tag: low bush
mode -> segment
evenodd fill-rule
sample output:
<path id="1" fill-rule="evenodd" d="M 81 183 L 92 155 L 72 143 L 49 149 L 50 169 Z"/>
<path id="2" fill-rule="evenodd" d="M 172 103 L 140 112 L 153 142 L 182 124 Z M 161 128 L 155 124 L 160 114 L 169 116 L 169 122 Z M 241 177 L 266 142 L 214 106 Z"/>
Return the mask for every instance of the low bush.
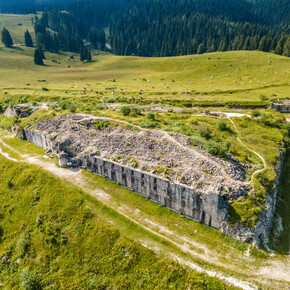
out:
<path id="1" fill-rule="evenodd" d="M 198 131 L 201 136 L 208 140 L 209 139 L 212 137 L 212 132 L 211 128 L 208 125 L 204 124 L 200 124 L 198 127 Z"/>
<path id="2" fill-rule="evenodd" d="M 261 114 L 259 110 L 257 109 L 256 109 L 251 112 L 251 113 L 253 117 L 259 117 Z"/>
<path id="3" fill-rule="evenodd" d="M 283 123 L 284 123 L 283 119 L 280 117 L 278 117 L 270 113 L 266 112 L 266 113 L 261 114 L 261 121 L 264 125 L 272 127 L 281 128 L 283 127 Z"/>
<path id="4" fill-rule="evenodd" d="M 95 121 L 93 124 L 95 125 L 96 129 L 100 130 L 99 129 L 110 127 L 108 126 L 110 125 L 109 121 L 105 120 L 104 121 L 102 120 L 98 120 L 100 121 Z"/>
<path id="5" fill-rule="evenodd" d="M 147 119 L 151 120 L 155 120 L 155 114 L 152 112 L 148 112 L 146 118 L 147 116 Z"/>
<path id="6" fill-rule="evenodd" d="M 217 129 L 221 131 L 225 131 L 229 128 L 228 127 L 226 123 L 225 120 L 221 119 L 219 119 L 216 124 Z"/>
<path id="7" fill-rule="evenodd" d="M 230 143 L 229 142 L 223 143 L 217 142 L 210 140 L 212 141 L 207 142 L 205 146 L 205 149 L 211 154 L 220 157 L 225 157 L 230 147 Z"/>
<path id="8" fill-rule="evenodd" d="M 131 112 L 131 108 L 127 106 L 123 106 L 120 108 L 120 112 L 125 116 L 128 116 Z"/>

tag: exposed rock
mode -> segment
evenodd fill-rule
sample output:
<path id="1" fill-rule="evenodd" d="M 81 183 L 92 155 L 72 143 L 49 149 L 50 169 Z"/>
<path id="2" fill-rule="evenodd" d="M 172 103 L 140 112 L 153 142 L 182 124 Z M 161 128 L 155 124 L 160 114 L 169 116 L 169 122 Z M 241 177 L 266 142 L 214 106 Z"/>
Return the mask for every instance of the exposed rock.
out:
<path id="1" fill-rule="evenodd" d="M 9 117 L 13 117 L 18 116 L 16 117 L 22 118 L 30 116 L 31 114 L 37 110 L 39 110 L 39 107 L 36 107 L 31 104 L 20 104 L 18 105 L 12 106 L 7 108 L 3 114 L 4 116 Z"/>
<path id="2" fill-rule="evenodd" d="M 274 109 L 275 109 L 280 112 L 285 113 L 290 113 L 290 100 L 285 100 L 284 102 L 278 103 L 271 103 L 267 106 Z"/>

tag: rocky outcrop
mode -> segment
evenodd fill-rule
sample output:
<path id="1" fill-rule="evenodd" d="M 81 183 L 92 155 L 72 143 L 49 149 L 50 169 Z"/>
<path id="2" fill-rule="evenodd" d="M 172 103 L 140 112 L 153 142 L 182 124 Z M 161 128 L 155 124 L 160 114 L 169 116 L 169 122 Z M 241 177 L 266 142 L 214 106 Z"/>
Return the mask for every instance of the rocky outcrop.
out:
<path id="1" fill-rule="evenodd" d="M 283 113 L 290 113 L 290 100 L 287 100 L 283 103 L 271 103 L 267 106 L 270 108 L 275 109 L 280 112 Z"/>
<path id="2" fill-rule="evenodd" d="M 12 106 L 7 108 L 4 112 L 3 115 L 7 117 L 14 117 L 16 116 L 20 118 L 28 117 L 29 116 L 34 112 L 40 108 L 34 106 L 31 104 L 20 104 L 18 105 Z"/>

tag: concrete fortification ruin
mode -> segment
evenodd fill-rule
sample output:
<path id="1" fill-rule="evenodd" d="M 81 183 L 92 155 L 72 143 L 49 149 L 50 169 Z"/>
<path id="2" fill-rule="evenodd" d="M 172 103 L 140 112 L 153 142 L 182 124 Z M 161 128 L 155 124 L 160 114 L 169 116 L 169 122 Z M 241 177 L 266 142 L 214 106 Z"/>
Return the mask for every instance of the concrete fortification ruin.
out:
<path id="1" fill-rule="evenodd" d="M 110 180 L 176 212 L 194 220 L 216 229 L 220 229 L 223 233 L 242 241 L 253 241 L 258 244 L 259 236 L 268 228 L 272 218 L 267 216 L 267 220 L 257 225 L 258 231 L 240 225 L 233 227 L 228 222 L 229 215 L 228 211 L 229 199 L 247 195 L 252 189 L 250 183 L 245 182 L 245 170 L 250 166 L 240 162 L 232 156 L 228 156 L 228 161 L 215 157 L 209 154 L 200 148 L 192 145 L 187 137 L 177 133 L 169 133 L 159 130 L 148 130 L 133 126 L 125 122 L 105 118 L 86 115 L 68 115 L 39 122 L 23 130 L 24 139 L 47 150 L 48 153 L 59 158 L 59 165 L 63 167 L 81 167 Z"/>

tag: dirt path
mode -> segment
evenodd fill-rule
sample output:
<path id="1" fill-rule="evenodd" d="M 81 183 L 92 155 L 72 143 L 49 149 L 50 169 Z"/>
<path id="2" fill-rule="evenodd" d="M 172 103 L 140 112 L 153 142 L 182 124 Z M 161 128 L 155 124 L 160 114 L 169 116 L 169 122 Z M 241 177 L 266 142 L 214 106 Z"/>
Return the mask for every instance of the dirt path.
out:
<path id="1" fill-rule="evenodd" d="M 237 141 L 245 148 L 249 151 L 253 153 L 260 158 L 263 164 L 263 168 L 258 170 L 257 170 L 252 174 L 251 179 L 247 184 L 251 184 L 253 181 L 254 176 L 258 174 L 258 173 L 263 171 L 267 168 L 267 164 L 265 160 L 262 155 L 261 155 L 257 152 L 251 149 L 238 137 L 239 133 L 237 128 L 233 120 L 228 116 L 227 118 L 229 119 L 233 126 L 236 132 L 237 136 Z"/>

